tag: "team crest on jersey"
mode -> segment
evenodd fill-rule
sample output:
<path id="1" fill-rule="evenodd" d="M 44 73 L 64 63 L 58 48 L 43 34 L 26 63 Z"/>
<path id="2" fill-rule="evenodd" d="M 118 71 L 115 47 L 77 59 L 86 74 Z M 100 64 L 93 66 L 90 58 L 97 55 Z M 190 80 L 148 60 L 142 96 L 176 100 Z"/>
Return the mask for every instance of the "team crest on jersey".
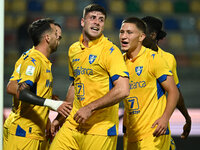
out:
<path id="1" fill-rule="evenodd" d="M 89 55 L 89 63 L 92 64 L 95 60 L 97 57 L 98 56 L 93 55 Z"/>
<path id="2" fill-rule="evenodd" d="M 143 66 L 137 66 L 136 68 L 135 66 L 135 71 L 138 76 L 140 76 L 142 72 L 143 68 Z"/>

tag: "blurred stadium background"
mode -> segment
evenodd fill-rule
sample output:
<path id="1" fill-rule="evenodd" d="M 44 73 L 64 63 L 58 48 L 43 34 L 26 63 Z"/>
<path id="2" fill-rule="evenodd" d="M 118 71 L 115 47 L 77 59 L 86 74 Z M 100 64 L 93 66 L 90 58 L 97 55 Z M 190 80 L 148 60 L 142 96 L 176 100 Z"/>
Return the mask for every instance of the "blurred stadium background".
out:
<path id="1" fill-rule="evenodd" d="M 80 20 L 82 16 L 82 11 L 85 6 L 91 3 L 97 3 L 105 7 L 108 13 L 104 34 L 119 47 L 118 35 L 121 22 L 125 17 L 132 16 L 143 17 L 149 15 L 161 18 L 164 24 L 164 30 L 168 33 L 166 38 L 160 42 L 160 46 L 165 50 L 170 52 L 176 56 L 178 73 L 181 86 L 181 90 L 185 99 L 185 103 L 193 120 L 191 135 L 187 140 L 181 140 L 180 135 L 184 121 L 181 115 L 178 111 L 175 112 L 170 122 L 172 125 L 172 134 L 175 140 L 177 146 L 177 150 L 185 150 L 189 149 L 196 150 L 200 141 L 200 88 L 200 0 L 119 0 L 5 0 L 5 29 L 4 72 L 4 89 L 12 73 L 16 61 L 24 50 L 25 51 L 31 48 L 31 43 L 26 35 L 26 31 L 27 25 L 37 18 L 50 17 L 56 20 L 62 27 L 62 39 L 61 44 L 56 53 L 52 55 L 51 59 L 53 63 L 54 89 L 54 94 L 59 95 L 61 99 L 64 99 L 69 84 L 68 75 L 67 52 L 69 47 L 73 42 L 77 41 L 81 33 Z M 6 93 L 6 90 L 4 90 L 4 104 L 5 112 L 9 111 L 12 103 L 11 96 Z M 118 150 L 122 149 L 122 137 L 119 135 Z M 124 104 L 119 104 L 122 109 Z"/>

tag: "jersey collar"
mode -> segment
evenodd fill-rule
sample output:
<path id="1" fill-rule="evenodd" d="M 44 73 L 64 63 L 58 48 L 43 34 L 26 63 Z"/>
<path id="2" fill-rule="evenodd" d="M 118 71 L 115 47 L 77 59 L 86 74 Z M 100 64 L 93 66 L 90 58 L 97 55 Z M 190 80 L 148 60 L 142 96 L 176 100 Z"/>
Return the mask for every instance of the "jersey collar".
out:
<path id="1" fill-rule="evenodd" d="M 128 60 L 132 62 L 133 62 L 139 57 L 146 51 L 146 47 L 142 46 L 141 49 L 138 54 L 134 59 L 129 59 L 127 55 L 127 52 L 126 54 L 124 58 L 125 58 L 125 61 Z"/>
<path id="2" fill-rule="evenodd" d="M 43 60 L 48 63 L 51 63 L 47 57 L 42 53 L 38 50 L 34 48 L 36 47 L 33 47 L 33 48 L 31 49 L 35 51 L 32 52 L 36 53 L 42 57 L 42 61 Z"/>
<path id="3" fill-rule="evenodd" d="M 89 41 L 88 48 L 90 48 L 95 45 L 99 43 L 103 40 L 104 36 L 103 33 L 99 38 L 95 40 Z M 83 49 L 87 48 L 87 47 L 83 45 L 82 40 L 83 42 L 83 35 L 82 33 L 79 40 L 81 48 Z"/>

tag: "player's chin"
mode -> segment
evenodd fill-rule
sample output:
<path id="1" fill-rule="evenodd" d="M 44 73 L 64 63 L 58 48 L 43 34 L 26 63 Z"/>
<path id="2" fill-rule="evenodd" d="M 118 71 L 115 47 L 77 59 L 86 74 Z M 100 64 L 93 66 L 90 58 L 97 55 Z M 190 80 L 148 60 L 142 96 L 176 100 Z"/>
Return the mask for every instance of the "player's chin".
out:
<path id="1" fill-rule="evenodd" d="M 129 49 L 125 47 L 121 47 L 121 51 L 123 52 L 127 52 L 128 50 Z"/>

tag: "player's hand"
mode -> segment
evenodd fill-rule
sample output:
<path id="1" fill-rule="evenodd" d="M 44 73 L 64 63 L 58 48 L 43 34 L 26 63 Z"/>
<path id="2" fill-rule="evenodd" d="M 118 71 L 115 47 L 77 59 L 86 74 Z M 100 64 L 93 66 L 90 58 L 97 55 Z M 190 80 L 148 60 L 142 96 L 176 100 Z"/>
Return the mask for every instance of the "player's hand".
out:
<path id="1" fill-rule="evenodd" d="M 74 116 L 74 120 L 78 123 L 80 124 L 84 124 L 88 118 L 92 115 L 92 111 L 91 111 L 90 107 L 85 106 L 85 107 L 80 108 L 76 113 Z"/>
<path id="2" fill-rule="evenodd" d="M 183 128 L 183 133 L 181 135 L 181 139 L 186 139 L 188 136 L 191 130 L 191 120 L 190 116 L 187 120 L 186 118 L 186 122 Z"/>
<path id="3" fill-rule="evenodd" d="M 153 123 L 152 127 L 153 129 L 156 125 L 157 126 L 153 134 L 153 136 L 159 137 L 160 136 L 165 134 L 167 129 L 169 120 L 165 118 L 163 116 L 157 120 Z"/>
<path id="4" fill-rule="evenodd" d="M 70 102 L 65 102 L 65 101 L 58 107 L 57 112 L 60 113 L 63 117 L 67 118 L 65 117 L 68 117 L 72 109 L 72 103 Z"/>
<path id="5" fill-rule="evenodd" d="M 51 122 L 51 126 L 50 133 L 51 131 L 51 136 L 54 137 L 62 125 L 59 121 L 55 119 L 56 120 L 53 120 L 52 124 Z"/>

